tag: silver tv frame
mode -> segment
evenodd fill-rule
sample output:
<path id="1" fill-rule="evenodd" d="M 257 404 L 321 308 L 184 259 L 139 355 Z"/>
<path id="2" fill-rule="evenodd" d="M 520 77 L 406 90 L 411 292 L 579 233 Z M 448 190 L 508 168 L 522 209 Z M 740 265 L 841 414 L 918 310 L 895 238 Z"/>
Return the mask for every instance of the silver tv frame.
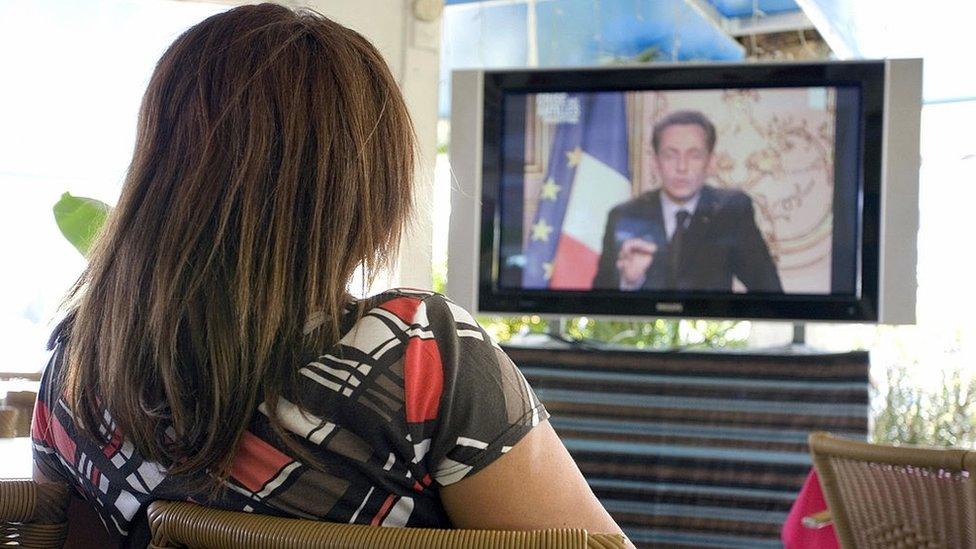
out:
<path id="1" fill-rule="evenodd" d="M 879 223 L 877 318 L 852 320 L 887 324 L 913 324 L 915 320 L 917 277 L 918 188 L 920 159 L 919 146 L 922 93 L 922 59 L 888 59 L 880 61 L 884 67 L 884 98 L 881 152 L 881 187 Z M 447 296 L 470 311 L 480 312 L 479 304 L 482 195 L 484 82 L 486 70 L 459 70 L 453 73 L 452 86 L 451 139 L 449 155 L 453 175 L 448 262 Z M 654 318 L 664 316 L 686 316 L 679 304 L 662 303 L 646 316 L 625 315 L 629 318 Z M 741 64 L 723 63 L 707 64 L 685 63 L 681 64 L 654 64 L 653 68 L 714 67 L 718 70 L 727 70 Z M 788 321 L 825 320 L 799 317 L 793 318 L 758 318 Z M 526 310 L 512 311 L 491 310 L 492 314 L 527 314 Z M 822 61 L 808 64 L 864 63 L 864 61 Z M 590 67 L 577 70 L 597 73 L 607 67 Z M 541 72 L 566 69 L 513 69 L 524 71 Z M 774 66 L 779 63 L 747 63 L 748 66 L 767 65 Z M 630 70 L 646 70 L 648 66 L 626 67 Z M 845 321 L 849 319 L 834 319 L 829 321 Z M 612 315 L 585 315 L 596 317 Z"/>

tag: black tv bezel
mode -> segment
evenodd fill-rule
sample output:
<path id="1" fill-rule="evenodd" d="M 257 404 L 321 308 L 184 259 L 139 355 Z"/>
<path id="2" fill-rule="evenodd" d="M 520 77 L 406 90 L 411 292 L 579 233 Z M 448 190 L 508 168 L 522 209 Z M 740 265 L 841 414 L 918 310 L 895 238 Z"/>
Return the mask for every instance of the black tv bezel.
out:
<path id="1" fill-rule="evenodd" d="M 480 245 L 478 273 L 478 307 L 481 312 L 589 316 L 672 317 L 873 322 L 879 319 L 880 234 L 885 75 L 885 61 L 800 63 L 679 65 L 577 69 L 509 70 L 486 71 L 483 76 L 483 114 Z M 503 165 L 501 141 L 503 118 L 503 99 L 506 93 L 687 89 L 815 87 L 857 86 L 860 90 L 858 188 L 859 212 L 855 230 L 858 239 L 855 295 L 768 294 L 659 291 L 638 293 L 612 290 L 565 291 L 561 290 L 509 289 L 498 287 L 500 212 L 498 204 Z"/>

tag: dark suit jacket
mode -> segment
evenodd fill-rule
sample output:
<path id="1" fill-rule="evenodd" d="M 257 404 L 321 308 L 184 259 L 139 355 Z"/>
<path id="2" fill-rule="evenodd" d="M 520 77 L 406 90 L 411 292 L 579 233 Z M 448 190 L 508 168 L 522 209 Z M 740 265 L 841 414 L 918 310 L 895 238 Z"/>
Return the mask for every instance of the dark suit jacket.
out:
<path id="1" fill-rule="evenodd" d="M 707 185 L 702 188 L 698 204 L 684 235 L 674 285 L 670 288 L 667 280 L 670 249 L 663 220 L 660 190 L 650 191 L 615 207 L 608 216 L 598 270 L 593 283 L 594 289 L 620 289 L 619 275 L 615 265 L 621 244 L 627 239 L 637 237 L 656 243 L 658 249 L 648 270 L 643 288 L 651 290 L 678 290 L 731 291 L 733 276 L 737 277 L 750 292 L 782 292 L 781 282 L 765 241 L 756 224 L 751 199 L 742 191 L 716 188 Z"/>

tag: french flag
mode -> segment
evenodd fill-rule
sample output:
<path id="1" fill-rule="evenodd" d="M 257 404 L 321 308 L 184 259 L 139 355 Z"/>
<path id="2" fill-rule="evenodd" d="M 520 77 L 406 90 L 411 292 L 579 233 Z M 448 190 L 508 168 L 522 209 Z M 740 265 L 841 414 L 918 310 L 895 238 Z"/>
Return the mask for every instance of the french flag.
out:
<path id="1" fill-rule="evenodd" d="M 523 287 L 572 290 L 591 289 L 601 252 L 603 232 L 609 210 L 632 197 L 629 163 L 629 149 L 625 97 L 622 92 L 569 94 L 567 101 L 578 101 L 580 114 L 577 121 L 556 124 L 545 180 L 542 187 L 525 254 L 526 262 L 523 272 Z"/>

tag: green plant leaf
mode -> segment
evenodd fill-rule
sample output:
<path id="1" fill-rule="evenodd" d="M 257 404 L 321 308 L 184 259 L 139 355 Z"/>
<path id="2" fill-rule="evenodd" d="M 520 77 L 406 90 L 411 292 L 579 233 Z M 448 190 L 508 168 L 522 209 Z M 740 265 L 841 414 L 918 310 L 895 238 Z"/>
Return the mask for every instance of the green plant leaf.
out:
<path id="1" fill-rule="evenodd" d="M 111 209 L 106 203 L 90 198 L 73 196 L 66 191 L 53 208 L 54 217 L 60 230 L 65 237 L 82 255 L 87 256 L 89 249 L 100 232 Z"/>

